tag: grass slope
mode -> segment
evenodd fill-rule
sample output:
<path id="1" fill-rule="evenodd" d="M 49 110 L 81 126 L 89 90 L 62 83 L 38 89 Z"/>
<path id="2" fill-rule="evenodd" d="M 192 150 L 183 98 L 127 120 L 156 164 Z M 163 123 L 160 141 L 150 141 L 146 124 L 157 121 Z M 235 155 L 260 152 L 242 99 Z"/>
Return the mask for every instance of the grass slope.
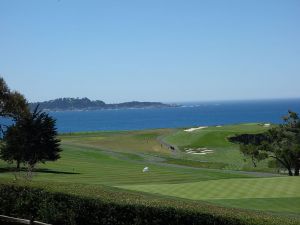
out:
<path id="1" fill-rule="evenodd" d="M 164 141 L 176 146 L 184 153 L 179 157 L 182 158 L 192 161 L 192 160 L 201 161 L 202 164 L 206 164 L 210 167 L 227 169 L 242 170 L 250 170 L 273 171 L 267 167 L 267 163 L 268 162 L 264 161 L 258 164 L 258 168 L 253 168 L 252 162 L 248 160 L 240 153 L 238 145 L 230 142 L 226 138 L 237 134 L 248 133 L 258 133 L 266 131 L 268 128 L 260 124 L 251 123 L 247 124 L 230 125 L 219 127 L 209 127 L 204 129 L 198 130 L 192 132 L 188 132 L 181 130 L 165 137 Z M 198 148 L 207 148 L 215 152 L 211 154 L 201 155 L 186 154 L 184 149 L 196 149 Z"/>
<path id="2" fill-rule="evenodd" d="M 228 179 L 212 180 L 188 183 L 149 185 L 138 185 L 120 186 L 123 188 L 140 191 L 154 193 L 195 200 L 220 199 L 236 199 L 259 198 L 277 198 L 300 197 L 299 186 L 300 188 L 300 179 L 297 177 L 273 177 L 271 178 L 233 179 Z"/>
<path id="3" fill-rule="evenodd" d="M 168 155 L 171 154 L 169 150 L 158 142 L 157 139 L 160 136 L 165 136 L 170 134 L 175 131 L 172 129 L 159 129 L 155 130 L 136 131 L 104 132 L 90 132 L 82 133 L 66 134 L 61 136 L 64 144 L 70 144 L 78 145 L 82 146 L 95 147 L 103 149 L 108 149 L 117 152 L 125 152 L 144 153 L 148 153 Z"/>
<path id="4" fill-rule="evenodd" d="M 134 192 L 101 185 L 94 185 L 65 183 L 41 182 L 34 181 L 28 182 L 10 182 L 6 180 L 0 180 L 0 189 L 3 188 L 3 184 L 8 185 L 12 184 L 21 187 L 22 197 L 24 197 L 24 187 L 41 188 L 51 194 L 59 193 L 63 193 L 68 195 L 77 196 L 81 198 L 80 203 L 83 203 L 81 197 L 88 198 L 96 199 L 106 204 L 105 209 L 111 220 L 112 211 L 122 215 L 122 208 L 128 212 L 131 208 L 134 211 L 133 214 L 137 213 L 141 214 L 145 213 L 149 220 L 142 221 L 144 225 L 148 222 L 156 222 L 156 215 L 160 213 L 163 217 L 171 215 L 175 223 L 180 218 L 179 214 L 188 216 L 193 224 L 200 224 L 193 219 L 205 221 L 209 224 L 220 224 L 221 220 L 223 224 L 233 224 L 266 225 L 298 225 L 300 222 L 299 216 L 295 214 L 285 214 L 263 213 L 249 210 L 237 209 L 223 207 L 200 201 L 195 201 L 183 199 L 177 199 L 164 196 Z M 61 209 L 67 207 L 72 210 L 66 210 L 64 216 L 68 216 L 68 212 L 73 218 L 72 209 L 77 201 L 72 200 L 72 205 L 66 206 L 60 199 L 57 203 Z M 7 199 L 14 198 L 9 187 L 8 196 L 0 196 Z M 140 207 L 146 206 L 141 213 L 134 210 L 134 209 L 135 206 Z M 88 214 L 96 208 L 87 208 Z M 45 203 L 50 200 L 45 199 L 42 204 L 43 208 Z M 102 213 L 104 209 L 100 209 L 97 215 Z M 123 224 L 127 220 L 117 221 Z M 217 223 L 212 217 L 220 220 Z M 150 209 L 154 210 L 149 216 Z M 51 212 L 50 219 L 54 215 Z M 235 223 L 238 220 L 243 223 Z M 47 207 L 46 214 L 49 209 Z M 50 203 L 50 208 L 53 207 Z M 87 214 L 82 215 L 87 217 Z M 40 191 L 38 195 L 42 193 Z"/>
<path id="5" fill-rule="evenodd" d="M 226 206 L 259 210 L 294 213 L 300 213 L 300 194 L 299 190 L 300 184 L 300 179 L 297 177 L 277 177 L 275 178 L 265 178 L 243 179 L 236 179 L 214 180 L 204 181 L 189 183 L 171 184 L 149 185 L 133 185 L 121 186 L 119 187 L 131 190 L 170 196 L 194 200 L 202 200 Z"/>
<path id="6" fill-rule="evenodd" d="M 119 132 L 98 132 L 69 134 L 61 135 L 63 151 L 61 155 L 61 159 L 56 162 L 39 165 L 38 170 L 34 174 L 33 181 L 47 184 L 51 183 L 53 189 L 60 190 L 62 186 L 72 192 L 71 187 L 76 186 L 79 192 L 86 192 L 87 188 L 92 186 L 93 191 L 90 196 L 98 196 L 97 188 L 103 188 L 103 184 L 115 192 L 119 192 L 117 187 L 129 190 L 145 192 L 152 194 L 158 194 L 162 201 L 166 196 L 177 198 L 183 198 L 198 201 L 205 201 L 228 207 L 235 207 L 264 210 L 283 213 L 290 213 L 295 214 L 299 213 L 299 195 L 297 191 L 300 187 L 299 180 L 287 177 L 265 178 L 255 178 L 250 174 L 214 169 L 196 168 L 194 167 L 205 167 L 209 164 L 213 168 L 223 163 L 229 168 L 241 169 L 244 165 L 243 158 L 239 153 L 237 146 L 227 141 L 225 137 L 238 133 L 260 132 L 267 129 L 257 124 L 248 124 L 219 127 L 213 127 L 189 133 L 181 130 L 162 129 L 158 130 Z M 157 139 L 162 137 L 170 143 L 179 146 L 182 150 L 186 147 L 207 147 L 215 150 L 214 154 L 202 156 L 193 156 L 180 151 L 175 153 L 162 145 Z M 14 173 L 6 171 L 7 164 L 0 161 L 0 179 L 14 180 Z M 146 166 L 150 167 L 150 173 L 142 173 L 142 169 Z M 254 176 L 269 176 L 258 173 Z M 293 204 L 287 204 L 290 199 Z"/>
<path id="7" fill-rule="evenodd" d="M 290 197 L 288 198 L 278 197 L 276 198 L 251 198 L 247 199 L 243 198 L 239 199 L 225 199 L 211 200 L 207 200 L 207 203 L 208 202 L 222 206 L 238 208 L 250 209 L 260 211 L 269 211 L 276 212 L 280 214 L 292 214 L 299 215 L 300 211 L 300 197 Z"/>
<path id="8" fill-rule="evenodd" d="M 248 175 L 236 174 L 230 174 L 223 171 L 201 170 L 201 171 L 190 168 L 184 168 L 165 165 L 159 165 L 150 162 L 138 161 L 133 161 L 127 154 L 108 152 L 89 147 L 81 147 L 71 146 L 63 146 L 62 159 L 53 163 L 48 163 L 45 165 L 40 165 L 38 169 L 49 169 L 42 172 L 35 173 L 35 180 L 73 182 L 77 183 L 114 185 L 127 184 L 141 184 L 164 183 L 177 183 L 203 180 L 220 179 L 232 178 L 249 177 Z M 146 174 L 141 172 L 145 166 L 150 166 L 151 173 Z M 1 176 L 11 176 L 11 173 L 2 173 Z"/>

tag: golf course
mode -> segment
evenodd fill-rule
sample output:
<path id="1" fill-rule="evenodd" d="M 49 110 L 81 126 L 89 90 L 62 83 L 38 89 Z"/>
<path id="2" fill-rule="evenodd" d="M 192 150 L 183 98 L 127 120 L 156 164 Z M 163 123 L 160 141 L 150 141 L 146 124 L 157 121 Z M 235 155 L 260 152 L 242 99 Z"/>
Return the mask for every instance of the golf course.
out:
<path id="1" fill-rule="evenodd" d="M 49 1 L 27 0 L 0 0 L 0 168 L 0 225 L 230 225 L 300 225 L 300 25 L 300 0 L 241 1 L 237 0 L 195 1 L 154 0 L 146 1 L 53 0 Z"/>
<path id="2" fill-rule="evenodd" d="M 15 166 L 1 161 L 1 183 L 14 183 L 36 187 L 42 187 L 52 191 L 59 191 L 96 198 L 99 198 L 98 190 L 108 189 L 112 192 L 134 194 L 165 200 L 184 201 L 196 204 L 205 204 L 237 209 L 263 212 L 268 215 L 290 219 L 298 223 L 300 219 L 300 182 L 299 177 L 289 177 L 282 170 L 280 174 L 275 168 L 269 168 L 267 161 L 259 162 L 258 166 L 254 168 L 250 160 L 241 154 L 238 145 L 230 142 L 227 138 L 236 134 L 249 133 L 257 133 L 265 131 L 270 128 L 262 124 L 252 124 L 204 127 L 190 131 L 186 128 L 178 129 L 164 129 L 135 131 L 66 133 L 59 136 L 62 142 L 62 149 L 61 158 L 57 161 L 39 165 L 33 174 L 32 182 L 24 182 L 25 172 L 12 172 L 11 168 Z M 79 185 L 80 188 L 72 189 L 73 185 Z M 146 172 L 142 171 L 146 167 L 150 168 Z"/>

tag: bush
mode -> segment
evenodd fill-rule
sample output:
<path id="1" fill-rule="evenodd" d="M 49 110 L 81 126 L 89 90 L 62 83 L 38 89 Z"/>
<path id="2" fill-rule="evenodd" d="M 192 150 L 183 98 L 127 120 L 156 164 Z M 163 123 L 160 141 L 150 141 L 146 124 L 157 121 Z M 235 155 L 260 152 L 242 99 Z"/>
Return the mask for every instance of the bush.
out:
<path id="1" fill-rule="evenodd" d="M 161 224 L 166 225 L 182 225 L 186 224 L 217 225 L 226 225 L 281 224 L 297 224 L 297 221 L 291 221 L 287 220 L 283 221 L 270 216 L 254 216 L 257 214 L 237 214 L 238 210 L 230 212 L 230 210 L 218 207 L 210 212 L 202 211 L 188 207 L 182 207 L 177 201 L 163 202 L 156 204 L 139 203 L 135 203 L 132 198 L 132 204 L 104 200 L 72 195 L 63 193 L 56 193 L 50 192 L 37 188 L 2 184 L 0 187 L 0 214 L 27 219 L 33 218 L 35 220 L 57 225 L 98 225 L 102 224 L 109 225 L 157 225 Z"/>

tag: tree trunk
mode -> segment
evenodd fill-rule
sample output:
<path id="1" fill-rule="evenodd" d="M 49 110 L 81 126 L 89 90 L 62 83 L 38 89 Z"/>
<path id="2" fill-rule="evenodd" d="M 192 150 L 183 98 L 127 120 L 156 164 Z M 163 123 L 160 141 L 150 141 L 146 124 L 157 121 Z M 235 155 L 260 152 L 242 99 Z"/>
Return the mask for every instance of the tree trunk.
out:
<path id="1" fill-rule="evenodd" d="M 30 225 L 34 225 L 34 219 L 33 215 L 30 219 L 29 223 Z"/>
<path id="2" fill-rule="evenodd" d="M 289 176 L 293 176 L 293 173 L 291 169 L 289 167 L 288 169 L 287 167 Z"/>
<path id="3" fill-rule="evenodd" d="M 256 166 L 257 168 L 256 162 L 255 164 L 255 159 L 252 155 L 251 159 L 252 157 L 252 162 L 255 168 Z"/>
<path id="4" fill-rule="evenodd" d="M 300 167 L 298 162 L 295 166 L 294 176 L 299 176 L 299 167 Z"/>
<path id="5" fill-rule="evenodd" d="M 272 156 L 270 157 L 274 158 L 280 162 L 288 171 L 289 176 L 293 176 L 293 174 L 290 163 L 286 162 L 288 161 L 283 159 L 282 161 L 280 158 L 279 158 L 275 156 Z"/>
<path id="6" fill-rule="evenodd" d="M 21 161 L 17 160 L 17 170 L 20 171 L 20 162 Z"/>

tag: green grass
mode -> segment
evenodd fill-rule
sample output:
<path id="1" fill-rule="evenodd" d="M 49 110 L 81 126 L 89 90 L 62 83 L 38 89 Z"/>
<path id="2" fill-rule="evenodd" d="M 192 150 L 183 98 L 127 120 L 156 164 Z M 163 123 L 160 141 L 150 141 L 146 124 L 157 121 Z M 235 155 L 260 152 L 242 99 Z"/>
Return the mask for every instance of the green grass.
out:
<path id="1" fill-rule="evenodd" d="M 62 136 L 63 143 L 67 145 L 74 145 L 82 147 L 92 147 L 109 150 L 115 152 L 129 153 L 143 157 L 158 156 L 169 161 L 167 163 L 197 167 L 223 169 L 243 170 L 254 171 L 275 171 L 267 167 L 267 161 L 259 163 L 257 168 L 254 168 L 252 162 L 244 157 L 239 151 L 239 146 L 228 141 L 227 137 L 237 134 L 244 133 L 256 133 L 265 131 L 268 129 L 260 124 L 252 124 L 243 124 L 219 127 L 210 127 L 205 129 L 192 132 L 186 132 L 182 130 L 170 129 L 164 129 L 140 131 L 114 132 L 90 132 L 70 134 L 66 134 Z M 185 154 L 184 148 L 198 148 L 205 147 L 214 150 L 214 154 L 200 155 Z M 183 151 L 174 153 L 159 142 L 157 138 L 161 138 L 166 142 L 179 147 Z"/>
<path id="2" fill-rule="evenodd" d="M 147 193 L 157 195 L 163 202 L 165 198 L 185 199 L 189 201 L 206 202 L 223 206 L 270 211 L 282 214 L 295 214 L 300 213 L 299 209 L 300 187 L 299 178 L 281 177 L 262 178 L 269 174 L 249 174 L 224 170 L 225 169 L 252 169 L 250 162 L 244 162 L 243 157 L 239 152 L 238 146 L 227 141 L 228 136 L 240 133 L 250 133 L 261 132 L 267 129 L 257 124 L 245 124 L 220 127 L 213 127 L 193 132 L 186 132 L 182 130 L 163 129 L 155 130 L 119 132 L 90 132 L 61 135 L 63 152 L 59 161 L 39 165 L 38 168 L 43 170 L 34 173 L 33 184 L 50 184 L 51 188 L 60 191 L 86 194 L 89 187 L 93 190 L 89 197 L 100 195 L 97 189 L 101 190 L 105 187 L 115 192 L 125 192 L 129 191 L 138 192 L 143 196 Z M 173 145 L 177 146 L 183 151 L 185 147 L 193 148 L 203 147 L 215 150 L 213 154 L 203 156 L 186 154 L 184 151 L 174 152 L 161 144 L 157 138 L 162 138 Z M 0 172 L 0 179 L 11 180 L 15 179 L 13 172 Z M 150 173 L 142 173 L 142 169 L 146 166 L 150 167 Z M 258 170 L 268 170 L 262 162 Z M 7 167 L 6 163 L 0 161 L 0 169 Z M 291 199 L 292 203 L 288 204 Z"/>
<path id="3" fill-rule="evenodd" d="M 24 199 L 24 194 L 28 194 L 28 189 L 22 187 L 41 188 L 50 194 L 46 196 L 53 196 L 57 193 L 63 193 L 69 195 L 79 196 L 80 198 L 72 198 L 72 205 L 68 206 L 58 198 L 57 204 L 60 205 L 60 210 L 67 206 L 71 211 L 75 204 L 80 199 L 81 205 L 90 198 L 96 199 L 105 204 L 105 209 L 110 214 L 110 209 L 115 210 L 117 205 L 118 211 L 118 215 L 124 213 L 122 209 L 126 209 L 126 214 L 132 210 L 136 213 L 135 207 L 146 206 L 141 214 L 145 212 L 147 217 L 147 210 L 151 211 L 149 219 L 151 222 L 158 215 L 162 214 L 163 217 L 169 213 L 174 214 L 174 218 L 181 215 L 191 216 L 192 218 L 199 219 L 216 224 L 212 217 L 218 218 L 222 224 L 229 224 L 236 219 L 246 224 L 280 225 L 284 224 L 289 225 L 299 225 L 299 215 L 296 213 L 263 213 L 249 210 L 237 209 L 230 207 L 218 206 L 219 203 L 212 204 L 208 202 L 198 201 L 194 201 L 186 199 L 178 199 L 166 196 L 162 196 L 151 194 L 138 193 L 107 186 L 98 185 L 66 183 L 40 182 L 36 181 L 26 182 L 10 182 L 6 180 L 0 180 L 0 188 L 8 187 L 4 193 L 9 194 L 6 196 L 0 196 L 6 199 L 14 199 L 16 195 L 12 192 L 17 191 Z M 50 197 L 42 203 L 42 206 L 48 202 L 56 199 Z M 64 195 L 64 201 L 71 197 Z M 94 207 L 87 212 L 95 211 Z M 38 197 L 43 193 L 38 191 Z M 6 186 L 12 184 L 17 187 Z M 46 208 L 46 212 L 52 209 Z M 100 208 L 99 213 L 104 211 Z M 67 209 L 66 214 L 71 212 Z M 156 209 L 153 214 L 154 207 Z M 70 215 L 72 216 L 72 210 Z M 83 216 L 87 216 L 85 213 Z"/>
<path id="4" fill-rule="evenodd" d="M 275 178 L 265 178 L 243 179 L 236 179 L 214 180 L 204 181 L 189 183 L 172 184 L 150 185 L 135 185 L 119 186 L 122 188 L 130 190 L 171 196 L 181 198 L 195 200 L 202 200 L 213 203 L 229 207 L 233 207 L 251 209 L 277 212 L 282 213 L 300 213 L 300 194 L 299 190 L 300 186 L 300 179 L 297 177 L 277 177 Z"/>
<path id="5" fill-rule="evenodd" d="M 202 180 L 248 177 L 247 175 L 231 174 L 221 171 L 203 170 L 199 171 L 192 168 L 183 168 L 164 165 L 158 165 L 154 163 L 139 161 L 128 160 L 129 153 L 124 154 L 104 152 L 100 150 L 89 147 L 64 146 L 64 150 L 62 154 L 62 159 L 56 162 L 38 166 L 42 169 L 46 168 L 50 170 L 49 173 L 45 172 L 41 173 L 39 172 L 35 173 L 35 180 L 73 182 L 77 182 L 89 184 L 93 184 L 118 185 L 123 184 L 176 183 Z M 142 173 L 142 171 L 145 166 L 149 166 L 152 173 Z M 12 176 L 8 173 L 2 173 L 1 176 Z M 57 174 L 55 171 L 61 172 Z"/>
<path id="6" fill-rule="evenodd" d="M 253 168 L 252 162 L 241 154 L 239 150 L 239 145 L 229 142 L 227 138 L 234 135 L 238 134 L 247 133 L 258 133 L 266 131 L 268 129 L 260 124 L 250 123 L 252 124 L 248 124 L 230 125 L 219 127 L 209 127 L 204 129 L 198 130 L 192 132 L 188 132 L 181 130 L 165 137 L 164 140 L 165 141 L 180 148 L 182 152 L 180 158 L 184 158 L 190 160 L 198 161 L 216 163 L 216 168 L 220 168 L 218 163 L 226 164 L 225 169 L 263 171 L 272 171 L 274 170 L 267 167 L 267 161 L 265 161 L 258 163 L 258 168 Z M 203 148 L 207 148 L 215 152 L 211 154 L 201 155 L 186 154 L 184 150 L 192 148 L 191 149 Z"/>
<path id="7" fill-rule="evenodd" d="M 163 136 L 171 134 L 175 130 L 169 129 L 159 129 L 157 130 L 136 131 L 116 132 L 92 132 L 84 133 L 66 134 L 61 136 L 63 141 L 63 143 L 67 144 L 84 146 L 91 147 L 96 147 L 102 149 L 107 149 L 111 150 L 115 152 L 125 152 L 144 153 L 148 153 L 166 155 L 170 155 L 170 151 L 165 147 L 158 142 L 157 139 L 159 136 Z"/>
<path id="8" fill-rule="evenodd" d="M 149 185 L 135 185 L 119 186 L 126 189 L 172 196 L 194 200 L 221 199 L 238 199 L 261 198 L 277 198 L 300 197 L 299 186 L 300 188 L 300 179 L 297 177 L 275 177 L 271 178 L 233 179 L 200 181 L 188 183 Z"/>
<path id="9" fill-rule="evenodd" d="M 215 126 L 205 128 L 200 130 L 196 130 L 192 132 L 188 132 L 181 130 L 174 134 L 168 136 L 165 140 L 169 141 L 175 144 L 180 147 L 186 146 L 197 147 L 199 146 L 204 147 L 229 147 L 233 146 L 232 143 L 226 141 L 226 137 L 236 134 L 241 133 L 256 133 L 264 131 L 268 129 L 259 124 L 251 123 L 247 124 L 229 125 L 219 127 L 213 127 Z M 199 137 L 203 137 L 200 140 Z"/>
<path id="10" fill-rule="evenodd" d="M 243 198 L 239 199 L 225 199 L 211 200 L 207 200 L 207 203 L 208 202 L 222 206 L 229 207 L 239 208 L 250 209 L 258 211 L 269 211 L 276 212 L 280 214 L 290 214 L 288 213 L 299 215 L 300 209 L 300 197 L 290 197 L 288 198 L 278 197 L 276 198 L 251 198 L 247 199 Z"/>
<path id="11" fill-rule="evenodd" d="M 228 164 L 220 162 L 205 162 L 191 160 L 179 159 L 170 158 L 166 160 L 166 163 L 171 164 L 179 165 L 188 166 L 199 168 L 203 168 L 220 169 L 225 169 L 228 165 Z"/>

